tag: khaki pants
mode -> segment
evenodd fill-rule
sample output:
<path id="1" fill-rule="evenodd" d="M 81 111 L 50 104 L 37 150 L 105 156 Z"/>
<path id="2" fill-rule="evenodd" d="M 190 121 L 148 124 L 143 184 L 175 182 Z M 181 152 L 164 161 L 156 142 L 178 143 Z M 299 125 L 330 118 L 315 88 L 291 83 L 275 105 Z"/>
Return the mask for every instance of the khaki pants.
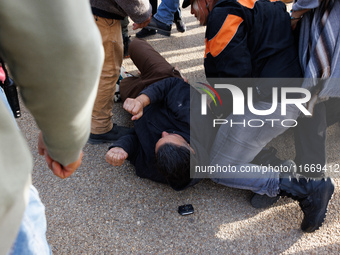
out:
<path id="1" fill-rule="evenodd" d="M 105 54 L 105 58 L 99 84 L 97 95 L 92 113 L 91 130 L 91 134 L 102 134 L 111 130 L 113 125 L 112 120 L 112 110 L 114 102 L 114 96 L 116 88 L 116 83 L 119 77 L 123 58 L 123 45 L 120 20 L 108 19 L 95 16 L 96 23 L 101 33 Z"/>

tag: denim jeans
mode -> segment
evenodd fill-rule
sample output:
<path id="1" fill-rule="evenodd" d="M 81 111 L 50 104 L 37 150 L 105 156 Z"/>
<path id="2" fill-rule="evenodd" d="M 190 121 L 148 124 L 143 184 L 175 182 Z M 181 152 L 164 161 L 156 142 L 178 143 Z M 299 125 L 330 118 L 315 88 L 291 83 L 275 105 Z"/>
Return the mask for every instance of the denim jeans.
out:
<path id="1" fill-rule="evenodd" d="M 6 97 L 4 90 L 3 91 L 2 87 L 0 87 L 0 101 L 4 102 L 10 112 L 12 112 L 9 104 Z"/>
<path id="2" fill-rule="evenodd" d="M 32 184 L 30 190 L 29 199 L 29 203 L 25 210 L 17 238 L 9 254 L 10 255 L 34 255 L 39 254 L 43 255 L 52 254 L 51 249 L 46 239 L 46 227 L 45 208 L 41 201 L 39 197 L 38 192 Z"/>
<path id="3" fill-rule="evenodd" d="M 8 255 L 21 255 L 52 254 L 50 247 L 47 242 L 46 237 L 46 227 L 45 208 L 41 201 L 39 197 L 38 192 L 32 184 L 30 190 L 29 198 L 29 202 L 25 210 L 17 238 L 14 243 Z M 0 86 L 0 101 L 3 101 L 8 108 L 9 111 L 12 112 L 7 100 L 6 96 L 2 88 Z"/>
<path id="4" fill-rule="evenodd" d="M 221 125 L 218 132 L 210 154 L 211 161 L 210 165 L 214 166 L 218 165 L 222 167 L 234 166 L 233 171 L 212 173 L 211 178 L 213 181 L 229 187 L 250 190 L 261 195 L 265 194 L 272 197 L 277 195 L 279 191 L 279 172 L 260 166 L 249 164 L 254 158 L 272 139 L 281 134 L 289 128 L 285 126 L 293 126 L 296 122 L 288 120 L 296 120 L 300 112 L 295 105 L 287 105 L 287 114 L 284 116 L 281 115 L 281 104 L 279 103 L 275 112 L 266 116 L 255 115 L 246 108 L 244 115 L 231 115 L 227 117 L 228 125 Z M 267 102 L 259 101 L 254 104 L 254 108 L 258 110 L 270 109 L 272 104 Z M 246 123 L 245 126 L 240 124 L 230 125 L 231 120 L 234 123 Z M 251 121 L 251 125 L 246 124 L 251 120 L 262 120 L 260 121 Z M 277 121 L 265 121 L 269 119 L 274 119 Z M 261 121 L 265 124 L 261 126 Z M 252 126 L 260 126 L 262 127 L 250 127 Z"/>
<path id="5" fill-rule="evenodd" d="M 172 25 L 174 20 L 174 14 L 177 10 L 178 11 L 180 12 L 179 5 L 179 0 L 162 0 L 159 6 L 158 7 L 157 12 L 154 16 L 157 20 L 168 25 Z"/>

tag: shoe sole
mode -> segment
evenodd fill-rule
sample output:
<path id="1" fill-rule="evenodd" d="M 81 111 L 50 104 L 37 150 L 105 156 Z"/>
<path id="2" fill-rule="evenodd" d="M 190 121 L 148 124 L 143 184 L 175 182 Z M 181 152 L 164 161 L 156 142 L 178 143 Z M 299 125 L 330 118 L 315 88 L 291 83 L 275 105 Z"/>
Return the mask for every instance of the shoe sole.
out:
<path id="1" fill-rule="evenodd" d="M 136 37 L 140 39 L 142 39 L 156 34 L 158 32 L 155 32 L 155 33 L 147 35 L 140 36 L 136 34 Z"/>
<path id="2" fill-rule="evenodd" d="M 157 30 L 157 34 L 158 33 L 162 35 L 170 37 L 171 36 L 171 32 L 170 31 L 162 30 Z"/>
<path id="3" fill-rule="evenodd" d="M 171 35 L 171 31 L 161 29 L 157 27 L 151 26 L 147 26 L 144 28 L 150 29 L 158 31 L 156 32 L 158 33 L 165 36 L 169 36 Z"/>
<path id="4" fill-rule="evenodd" d="M 318 215 L 317 226 L 313 228 L 309 229 L 304 229 L 303 227 L 303 223 L 302 221 L 301 227 L 302 231 L 307 232 L 305 233 L 310 233 L 315 231 L 319 229 L 322 225 L 325 220 L 327 214 L 329 202 L 330 202 L 332 198 L 334 193 L 335 187 L 334 181 L 331 179 L 330 179 L 332 186 L 332 190 L 331 188 L 328 192 L 328 199 L 327 204 L 324 209 L 325 210 L 320 211 Z"/>

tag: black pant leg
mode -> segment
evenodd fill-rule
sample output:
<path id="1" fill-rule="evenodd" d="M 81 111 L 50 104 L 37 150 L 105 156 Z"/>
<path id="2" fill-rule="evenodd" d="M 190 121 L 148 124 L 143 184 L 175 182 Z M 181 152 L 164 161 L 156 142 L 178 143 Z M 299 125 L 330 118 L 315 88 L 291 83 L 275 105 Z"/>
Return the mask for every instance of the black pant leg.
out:
<path id="1" fill-rule="evenodd" d="M 313 118 L 301 117 L 299 118 L 297 127 L 295 127 L 294 132 L 295 142 L 296 156 L 295 161 L 298 166 L 298 172 L 308 177 L 314 177 L 312 178 L 322 177 L 324 173 L 323 171 L 316 171 L 312 172 L 313 169 L 312 164 L 318 165 L 318 164 L 322 167 L 324 167 L 326 163 L 326 132 L 327 128 L 326 107 L 324 102 L 323 102 L 316 105 L 314 109 Z"/>

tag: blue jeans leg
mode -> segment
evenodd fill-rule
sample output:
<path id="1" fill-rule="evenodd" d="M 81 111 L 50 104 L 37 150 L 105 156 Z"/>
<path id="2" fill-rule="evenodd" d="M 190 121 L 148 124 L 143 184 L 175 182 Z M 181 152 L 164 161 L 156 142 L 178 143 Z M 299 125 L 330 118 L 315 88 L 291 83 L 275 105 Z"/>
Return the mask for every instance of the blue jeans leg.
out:
<path id="1" fill-rule="evenodd" d="M 4 90 L 3 91 L 2 87 L 0 87 L 0 101 L 3 101 L 10 112 L 12 112 L 9 104 L 6 97 Z"/>
<path id="2" fill-rule="evenodd" d="M 39 197 L 38 192 L 32 184 L 30 190 L 29 199 L 29 203 L 25 210 L 17 238 L 9 254 L 10 255 L 34 255 L 39 254 L 43 255 L 52 254 L 50 247 L 47 242 L 46 237 L 46 231 L 47 227 L 46 224 L 45 212 L 45 208 L 41 201 Z"/>
<path id="3" fill-rule="evenodd" d="M 226 173 L 220 172 L 212 173 L 210 176 L 211 180 L 219 184 L 229 187 L 233 188 L 249 190 L 255 193 L 262 195 L 266 195 L 270 197 L 274 197 L 278 195 L 279 191 L 279 173 L 277 172 L 266 169 L 263 169 L 263 167 L 251 164 L 243 164 L 241 165 L 235 165 L 232 169 L 236 172 L 230 172 Z"/>
<path id="4" fill-rule="evenodd" d="M 48 254 L 52 254 L 50 247 L 47 242 L 46 237 L 46 228 L 45 208 L 41 201 L 39 197 L 38 192 L 32 184 L 30 188 L 29 199 L 29 203 L 26 208 L 23 217 L 17 238 L 14 243 L 10 252 L 9 251 L 9 255 L 34 255 L 39 254 L 43 255 Z M 2 88 L 0 86 L 0 101 L 3 101 L 8 108 L 9 111 L 12 112 L 9 105 L 5 94 Z"/>
<path id="5" fill-rule="evenodd" d="M 279 191 L 279 173 L 277 169 L 271 170 L 264 167 L 249 164 L 254 158 L 272 139 L 281 134 L 289 128 L 285 126 L 293 126 L 295 122 L 286 120 L 296 120 L 300 112 L 295 105 L 287 105 L 287 114 L 284 116 L 281 115 L 281 104 L 278 104 L 276 111 L 268 116 L 261 116 L 255 115 L 246 109 L 244 115 L 230 115 L 227 119 L 229 124 L 221 125 L 215 139 L 211 152 L 211 165 L 224 167 L 233 166 L 235 171 L 221 172 L 211 174 L 211 179 L 216 182 L 229 187 L 247 189 L 259 194 L 265 194 L 269 196 L 276 196 Z M 270 109 L 271 103 L 259 101 L 255 103 L 254 108 L 260 110 Z M 245 123 L 246 125 L 240 124 L 230 125 L 231 121 L 234 123 Z M 262 127 L 251 127 L 247 124 L 250 120 L 252 126 L 260 126 Z M 260 125 L 263 120 L 264 126 Z M 265 121 L 267 120 L 276 120 L 274 121 Z M 284 119 L 284 125 L 281 124 Z"/>
<path id="6" fill-rule="evenodd" d="M 158 7 L 157 12 L 154 16 L 157 20 L 168 25 L 172 25 L 173 23 L 174 18 L 174 14 L 179 8 L 179 0 L 162 0 L 159 6 Z"/>
<path id="7" fill-rule="evenodd" d="M 3 89 L 2 88 L 1 86 L 0 89 L 0 101 L 3 101 L 5 105 L 8 109 L 8 110 L 13 116 L 13 113 L 9 104 L 5 93 Z M 15 124 L 17 124 L 16 121 Z M 14 120 L 14 115 L 13 118 Z"/>

